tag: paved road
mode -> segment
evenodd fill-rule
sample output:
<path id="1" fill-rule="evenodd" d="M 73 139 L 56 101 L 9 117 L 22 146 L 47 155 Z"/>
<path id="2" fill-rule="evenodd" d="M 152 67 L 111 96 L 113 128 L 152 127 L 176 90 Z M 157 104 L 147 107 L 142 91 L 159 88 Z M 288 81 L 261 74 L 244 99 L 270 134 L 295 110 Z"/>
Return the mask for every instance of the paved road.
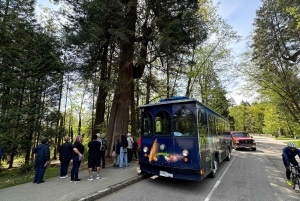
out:
<path id="1" fill-rule="evenodd" d="M 205 201 L 274 201 L 300 201 L 300 193 L 299 189 L 295 190 L 285 184 L 285 169 L 282 164 L 281 151 L 284 146 L 283 141 L 277 141 L 271 138 L 257 136 L 253 137 L 258 141 L 258 147 L 257 151 L 243 150 L 233 150 L 231 161 L 221 163 L 219 168 L 217 178 L 207 178 L 200 182 L 185 181 L 160 177 L 146 179 L 120 190 L 113 194 L 104 197 L 100 200 L 111 201 L 117 200 L 128 201 L 142 201 L 162 200 L 166 201 L 170 200 Z"/>

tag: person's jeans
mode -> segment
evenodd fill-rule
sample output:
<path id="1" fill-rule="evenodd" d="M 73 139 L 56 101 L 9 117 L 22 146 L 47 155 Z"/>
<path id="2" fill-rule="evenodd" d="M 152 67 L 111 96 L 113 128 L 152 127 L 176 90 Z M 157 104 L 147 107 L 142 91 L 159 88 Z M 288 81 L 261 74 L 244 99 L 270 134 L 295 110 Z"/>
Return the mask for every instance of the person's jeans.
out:
<path id="1" fill-rule="evenodd" d="M 124 150 L 122 146 L 120 149 L 120 156 L 119 167 L 122 168 L 123 166 L 123 159 L 124 161 L 124 166 L 127 167 L 128 165 L 127 156 L 127 152 L 124 152 Z"/>
<path id="2" fill-rule="evenodd" d="M 60 172 L 60 176 L 63 177 L 67 175 L 68 168 L 70 161 L 71 160 L 62 160 L 60 161 L 61 163 Z"/>
<path id="3" fill-rule="evenodd" d="M 35 170 L 35 175 L 34 182 L 36 183 L 40 183 L 43 179 L 43 178 L 45 171 L 46 167 L 43 166 L 45 165 L 36 165 Z"/>
<path id="4" fill-rule="evenodd" d="M 100 165 L 102 165 L 102 168 L 105 168 L 105 151 L 100 151 Z"/>
<path id="5" fill-rule="evenodd" d="M 73 166 L 71 172 L 71 180 L 78 180 L 79 166 L 80 168 L 81 161 L 79 161 L 79 156 L 77 155 L 75 156 L 73 156 Z"/>

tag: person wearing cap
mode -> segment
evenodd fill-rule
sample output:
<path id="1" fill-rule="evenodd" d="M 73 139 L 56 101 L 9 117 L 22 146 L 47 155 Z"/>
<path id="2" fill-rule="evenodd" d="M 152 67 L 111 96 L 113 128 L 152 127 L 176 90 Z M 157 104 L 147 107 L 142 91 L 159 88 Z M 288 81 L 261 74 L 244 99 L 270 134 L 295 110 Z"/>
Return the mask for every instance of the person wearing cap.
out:
<path id="1" fill-rule="evenodd" d="M 295 158 L 297 154 L 300 159 L 300 150 L 296 148 L 296 145 L 292 142 L 288 142 L 287 147 L 283 148 L 282 153 L 282 157 L 284 165 L 286 168 L 286 172 L 287 184 L 290 186 L 292 186 L 293 183 L 292 182 L 290 179 L 291 171 L 290 164 L 292 164 L 294 166 L 298 166 L 298 163 Z M 300 171 L 299 169 L 298 171 Z"/>
<path id="2" fill-rule="evenodd" d="M 72 158 L 73 148 L 72 144 L 69 142 L 70 140 L 69 136 L 65 136 L 64 140 L 65 142 L 59 148 L 59 159 L 61 164 L 60 171 L 60 178 L 63 179 L 67 178 L 68 177 L 67 173 L 68 171 L 68 167 L 70 162 Z"/>
<path id="3" fill-rule="evenodd" d="M 48 166 L 50 159 L 50 150 L 48 144 L 48 138 L 44 138 L 41 142 L 37 147 L 33 148 L 32 153 L 35 154 L 36 154 L 35 167 L 35 175 L 33 183 L 35 183 L 40 184 L 44 182 L 43 177 L 47 166 Z"/>
<path id="4" fill-rule="evenodd" d="M 132 160 L 132 150 L 133 138 L 132 138 L 130 133 L 128 133 L 127 136 L 128 145 L 127 149 L 128 161 L 128 165 L 130 165 L 130 163 Z"/>

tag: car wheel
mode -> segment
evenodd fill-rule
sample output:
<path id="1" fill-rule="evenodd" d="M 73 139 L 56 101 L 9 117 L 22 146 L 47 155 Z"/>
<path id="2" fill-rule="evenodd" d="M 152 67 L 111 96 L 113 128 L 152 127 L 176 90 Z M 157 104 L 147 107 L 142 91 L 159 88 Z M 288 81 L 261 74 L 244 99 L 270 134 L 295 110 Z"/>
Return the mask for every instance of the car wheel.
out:
<path id="1" fill-rule="evenodd" d="M 256 151 L 256 148 L 252 148 L 252 151 Z"/>
<path id="2" fill-rule="evenodd" d="M 212 178 L 215 178 L 216 176 L 217 171 L 218 167 L 218 163 L 216 159 L 214 159 L 213 164 L 213 168 L 211 174 L 210 174 Z"/>
<path id="3" fill-rule="evenodd" d="M 231 154 L 229 148 L 227 151 L 226 149 L 227 155 L 228 156 L 224 159 L 227 161 L 230 161 L 231 159 Z"/>

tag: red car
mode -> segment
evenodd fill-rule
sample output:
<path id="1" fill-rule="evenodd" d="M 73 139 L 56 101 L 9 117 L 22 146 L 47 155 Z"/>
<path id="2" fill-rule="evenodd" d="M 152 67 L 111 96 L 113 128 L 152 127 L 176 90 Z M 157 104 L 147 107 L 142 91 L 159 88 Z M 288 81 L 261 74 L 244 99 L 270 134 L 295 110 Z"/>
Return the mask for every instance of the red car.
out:
<path id="1" fill-rule="evenodd" d="M 234 149 L 242 148 L 253 149 L 251 150 L 256 151 L 256 143 L 252 136 L 248 135 L 250 134 L 244 131 L 230 131 Z"/>

